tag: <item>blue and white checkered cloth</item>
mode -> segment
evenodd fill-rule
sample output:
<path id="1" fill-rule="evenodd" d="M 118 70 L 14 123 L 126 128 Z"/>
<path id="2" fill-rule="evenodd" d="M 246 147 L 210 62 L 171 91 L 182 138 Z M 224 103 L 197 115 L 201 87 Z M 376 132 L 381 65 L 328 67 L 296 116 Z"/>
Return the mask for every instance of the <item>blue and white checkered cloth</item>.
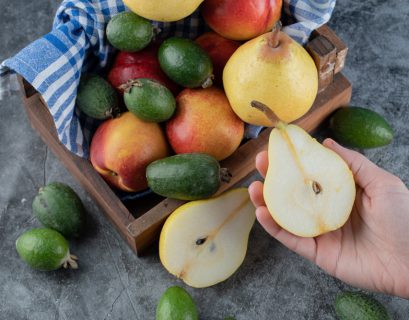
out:
<path id="1" fill-rule="evenodd" d="M 121 0 L 64 0 L 57 12 L 52 31 L 28 46 L 13 57 L 3 62 L 0 66 L 0 99 L 11 91 L 17 90 L 16 79 L 16 74 L 20 74 L 24 78 L 40 93 L 47 104 L 54 119 L 59 139 L 70 151 L 82 157 L 88 157 L 90 137 L 98 122 L 87 117 L 75 107 L 76 93 L 80 78 L 82 72 L 102 70 L 111 58 L 114 50 L 107 42 L 105 35 L 105 28 L 110 18 L 120 12 L 127 10 Z M 303 44 L 307 41 L 312 31 L 329 20 L 337 0 L 284 0 L 282 21 L 285 26 L 283 30 L 297 41 Z M 194 38 L 205 31 L 206 27 L 200 16 L 199 10 L 184 20 L 173 23 L 160 23 L 154 22 L 162 31 L 160 36 L 165 37 L 173 35 Z M 258 129 L 254 127 L 250 135 L 257 134 Z"/>

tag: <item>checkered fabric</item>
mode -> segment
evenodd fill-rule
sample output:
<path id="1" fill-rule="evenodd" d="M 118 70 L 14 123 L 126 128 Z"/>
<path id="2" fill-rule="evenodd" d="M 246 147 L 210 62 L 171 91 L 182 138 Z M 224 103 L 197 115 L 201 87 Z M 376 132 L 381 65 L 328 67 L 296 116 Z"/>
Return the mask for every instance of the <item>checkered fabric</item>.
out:
<path id="1" fill-rule="evenodd" d="M 118 0 L 64 0 L 56 14 L 52 31 L 28 46 L 13 57 L 3 62 L 0 66 L 0 99 L 19 87 L 16 84 L 16 74 L 20 74 L 41 94 L 47 103 L 55 123 L 59 139 L 70 151 L 82 157 L 89 157 L 89 144 L 92 133 L 99 122 L 85 116 L 75 106 L 76 95 L 81 73 L 88 71 L 98 72 L 106 67 L 115 50 L 108 44 L 104 35 L 106 25 L 112 16 L 127 10 L 122 1 Z M 305 43 L 313 30 L 325 23 L 329 20 L 335 5 L 336 0 L 284 0 L 282 21 L 285 26 L 283 30 L 300 43 Z M 165 38 L 171 35 L 184 37 L 193 38 L 206 31 L 206 27 L 200 16 L 199 10 L 189 17 L 174 23 L 153 23 L 162 30 L 160 36 Z M 259 132 L 259 128 L 250 127 L 249 136 L 255 136 Z"/>

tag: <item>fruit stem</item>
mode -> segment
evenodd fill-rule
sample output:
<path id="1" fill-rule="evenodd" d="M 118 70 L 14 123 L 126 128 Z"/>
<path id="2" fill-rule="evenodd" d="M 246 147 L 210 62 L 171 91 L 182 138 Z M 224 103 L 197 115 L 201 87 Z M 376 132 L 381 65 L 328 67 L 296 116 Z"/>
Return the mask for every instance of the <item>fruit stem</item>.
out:
<path id="1" fill-rule="evenodd" d="M 118 176 L 118 174 L 116 172 L 112 171 L 110 171 L 109 174 L 114 177 Z"/>
<path id="2" fill-rule="evenodd" d="M 214 75 L 212 75 L 207 78 L 206 79 L 202 84 L 202 88 L 206 89 L 207 88 L 211 87 L 213 85 L 213 81 Z"/>
<path id="3" fill-rule="evenodd" d="M 112 106 L 110 109 L 106 111 L 104 115 L 106 116 L 104 117 L 111 118 L 113 117 L 113 112 L 114 108 Z"/>
<path id="4" fill-rule="evenodd" d="M 251 100 L 251 105 L 254 109 L 255 108 L 264 113 L 267 118 L 272 122 L 273 126 L 277 126 L 281 121 L 277 115 L 266 105 L 258 101 L 253 100 L 252 102 Z"/>
<path id="5" fill-rule="evenodd" d="M 274 26 L 271 32 L 273 33 L 269 39 L 268 44 L 271 48 L 277 48 L 279 45 L 279 41 L 278 37 L 282 27 L 282 25 L 281 21 L 278 21 Z"/>
<path id="6" fill-rule="evenodd" d="M 122 90 L 127 93 L 129 93 L 132 88 L 135 87 L 141 87 L 144 85 L 137 79 L 131 79 L 126 82 L 126 83 L 119 86 L 118 89 Z"/>
<path id="7" fill-rule="evenodd" d="M 78 260 L 77 256 L 76 256 L 72 254 L 68 253 L 67 257 L 63 264 L 63 266 L 66 270 L 67 268 L 74 269 L 78 269 L 78 264 L 76 260 Z"/>
<path id="8" fill-rule="evenodd" d="M 222 181 L 227 183 L 230 182 L 231 178 L 232 178 L 232 174 L 229 172 L 227 168 L 221 168 L 220 171 L 220 177 Z"/>
<path id="9" fill-rule="evenodd" d="M 121 114 L 121 112 L 120 107 L 116 106 L 112 107 L 109 111 L 107 111 L 105 115 L 108 117 L 112 118 L 116 118 L 120 116 Z"/>

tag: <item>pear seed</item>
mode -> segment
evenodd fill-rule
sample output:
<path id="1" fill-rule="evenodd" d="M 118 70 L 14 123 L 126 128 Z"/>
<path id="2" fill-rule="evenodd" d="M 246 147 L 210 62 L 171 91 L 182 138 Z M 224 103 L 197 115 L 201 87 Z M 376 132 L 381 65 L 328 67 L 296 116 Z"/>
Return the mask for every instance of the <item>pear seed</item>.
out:
<path id="1" fill-rule="evenodd" d="M 313 180 L 312 187 L 312 188 L 315 193 L 316 194 L 320 194 L 322 192 L 322 188 L 320 184 L 318 182 L 314 181 Z"/>
<path id="2" fill-rule="evenodd" d="M 200 245 L 204 244 L 207 239 L 207 237 L 203 238 L 201 238 L 196 241 L 196 245 Z"/>

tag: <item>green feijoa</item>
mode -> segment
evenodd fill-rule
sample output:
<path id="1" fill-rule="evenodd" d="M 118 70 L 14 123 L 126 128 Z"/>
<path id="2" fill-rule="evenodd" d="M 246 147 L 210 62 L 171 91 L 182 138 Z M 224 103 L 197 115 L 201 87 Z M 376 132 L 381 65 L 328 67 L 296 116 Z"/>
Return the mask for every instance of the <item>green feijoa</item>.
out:
<path id="1" fill-rule="evenodd" d="M 77 258 L 69 253 L 69 246 L 67 241 L 61 234 L 54 230 L 47 228 L 35 228 L 37 229 L 32 229 L 20 235 L 16 241 L 16 248 L 19 255 L 28 265 L 35 269 L 43 271 L 50 271 L 59 269 L 62 265 L 65 268 L 69 267 L 75 269 L 78 267 L 76 262 Z"/>
<path id="2" fill-rule="evenodd" d="M 197 44 L 191 40 L 177 37 L 172 37 L 163 42 L 159 49 L 158 56 L 161 68 L 173 81 L 185 87 L 192 88 L 202 87 L 204 88 L 212 86 L 213 73 L 213 67 L 211 59 L 205 51 Z"/>
<path id="3" fill-rule="evenodd" d="M 152 40 L 154 36 L 154 28 L 150 21 L 132 12 L 125 12 L 115 15 L 109 22 L 106 31 L 107 38 L 111 45 L 122 51 L 131 52 L 139 51 L 145 48 Z"/>
<path id="4" fill-rule="evenodd" d="M 78 237 L 84 228 L 86 221 L 86 212 L 82 202 L 74 190 L 64 183 L 53 182 L 41 188 L 40 189 L 32 204 L 33 213 L 44 226 L 55 230 L 67 237 Z"/>
<path id="5" fill-rule="evenodd" d="M 148 184 L 152 191 L 165 197 L 182 200 L 196 200 L 209 198 L 216 193 L 220 186 L 222 180 L 229 181 L 229 175 L 226 169 L 221 168 L 217 160 L 210 155 L 198 153 L 191 153 L 189 154 L 179 154 L 152 162 L 147 168 L 146 173 Z"/>
<path id="6" fill-rule="evenodd" d="M 174 97 L 170 90 L 158 82 L 150 79 L 146 79 L 142 78 L 131 81 L 127 83 L 127 87 L 124 94 L 124 100 L 128 110 L 142 120 L 150 122 L 162 122 L 168 120 L 173 114 L 176 108 L 176 102 Z"/>
<path id="7" fill-rule="evenodd" d="M 104 79 L 98 75 L 94 74 L 84 74 L 81 78 L 77 93 L 77 97 L 76 102 L 79 109 L 87 115 L 93 118 L 103 120 L 112 117 L 114 113 L 118 111 L 118 99 L 117 94 L 113 87 Z"/>
<path id="8" fill-rule="evenodd" d="M 355 292 L 348 292 L 343 292 L 337 295 L 335 302 L 335 310 L 339 320 L 388 320 L 389 318 L 388 314 L 385 308 L 381 303 L 369 296 L 363 293 Z"/>
<path id="9" fill-rule="evenodd" d="M 192 298 L 186 290 L 178 286 L 174 286 L 167 289 L 163 294 L 160 299 L 156 309 L 156 320 L 198 320 L 199 318 L 197 308 Z"/>
<path id="10" fill-rule="evenodd" d="M 386 120 L 379 114 L 371 110 L 360 107 L 347 107 L 338 109 L 330 119 L 330 128 L 335 139 L 348 146 L 362 149 L 380 147 L 389 144 L 393 138 L 393 130 Z"/>

